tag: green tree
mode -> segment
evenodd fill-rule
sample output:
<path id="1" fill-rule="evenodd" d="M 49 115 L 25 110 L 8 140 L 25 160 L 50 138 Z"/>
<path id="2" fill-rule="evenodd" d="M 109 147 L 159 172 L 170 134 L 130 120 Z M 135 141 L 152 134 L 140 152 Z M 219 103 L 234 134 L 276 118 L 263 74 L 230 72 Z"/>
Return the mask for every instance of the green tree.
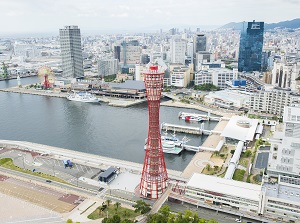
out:
<path id="1" fill-rule="evenodd" d="M 246 150 L 244 154 L 246 158 L 247 157 L 249 157 L 253 154 L 252 153 L 250 150 Z"/>
<path id="2" fill-rule="evenodd" d="M 159 210 L 158 212 L 166 219 L 168 219 L 170 212 L 171 211 L 169 206 L 167 205 L 163 205 Z"/>
<path id="3" fill-rule="evenodd" d="M 211 169 L 211 168 L 210 164 L 208 164 L 207 163 L 206 168 L 209 172 Z"/>
<path id="4" fill-rule="evenodd" d="M 72 219 L 69 219 L 65 222 L 68 223 L 73 223 Z"/>
<path id="5" fill-rule="evenodd" d="M 118 212 L 118 210 L 121 205 L 121 203 L 120 202 L 116 202 L 114 205 L 116 209 L 116 212 Z"/>
<path id="6" fill-rule="evenodd" d="M 112 201 L 108 199 L 107 201 L 106 199 L 106 203 L 108 207 L 110 206 L 111 202 Z"/>
<path id="7" fill-rule="evenodd" d="M 141 200 L 137 200 L 135 205 L 132 206 L 135 208 L 135 212 L 138 213 L 138 212 L 142 214 L 144 214 L 150 211 L 151 209 L 150 205 Z"/>

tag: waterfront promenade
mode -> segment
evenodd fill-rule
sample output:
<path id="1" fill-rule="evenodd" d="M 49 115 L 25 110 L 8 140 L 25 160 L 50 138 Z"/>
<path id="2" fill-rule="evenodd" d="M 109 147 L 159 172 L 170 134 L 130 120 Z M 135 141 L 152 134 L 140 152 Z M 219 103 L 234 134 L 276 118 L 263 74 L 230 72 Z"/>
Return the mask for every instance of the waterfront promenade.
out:
<path id="1" fill-rule="evenodd" d="M 32 151 L 37 152 L 43 154 L 48 154 L 62 160 L 67 159 L 71 159 L 74 163 L 82 164 L 96 168 L 105 165 L 106 167 L 115 166 L 120 168 L 125 171 L 130 171 L 137 174 L 141 174 L 142 168 L 143 168 L 143 164 L 122 160 L 91 154 L 60 148 L 46 145 L 23 141 L 0 140 L 0 146 L 10 148 L 18 148 L 24 150 Z M 168 174 L 172 177 L 176 178 L 180 176 L 181 173 L 182 172 L 168 169 Z"/>
<path id="2" fill-rule="evenodd" d="M 219 116 L 231 118 L 233 115 L 237 115 L 241 113 L 242 112 L 238 112 L 229 110 L 223 110 L 212 107 L 209 107 L 198 104 L 193 104 L 181 103 L 183 102 L 168 100 L 170 101 L 167 101 L 161 102 L 161 106 L 176 107 L 182 108 L 195 109 L 200 111 L 209 112 L 212 114 L 218 115 Z"/>
<path id="3" fill-rule="evenodd" d="M 54 97 L 63 98 L 67 98 L 68 94 L 67 92 L 54 91 L 48 90 L 42 90 L 30 89 L 15 87 L 11 87 L 13 88 L 0 89 L 0 91 L 5 92 L 10 92 L 14 93 L 27 94 L 43 96 Z M 122 98 L 108 97 L 103 96 L 98 98 L 100 101 L 106 103 L 110 106 L 121 107 L 127 107 L 132 106 L 146 102 L 146 99 L 139 99 L 141 100 L 133 99 L 124 99 Z"/>

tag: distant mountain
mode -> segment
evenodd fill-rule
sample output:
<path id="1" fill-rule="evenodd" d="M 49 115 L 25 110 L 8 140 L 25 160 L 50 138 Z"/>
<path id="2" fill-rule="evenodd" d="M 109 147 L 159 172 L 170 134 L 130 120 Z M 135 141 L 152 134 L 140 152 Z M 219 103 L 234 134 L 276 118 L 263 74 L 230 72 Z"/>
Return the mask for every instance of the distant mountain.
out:
<path id="1" fill-rule="evenodd" d="M 229 23 L 220 27 L 219 29 L 231 29 L 238 30 L 242 30 L 243 24 L 243 22 L 235 23 L 237 22 L 232 22 L 230 23 Z"/>
<path id="2" fill-rule="evenodd" d="M 300 28 L 300 18 L 299 18 L 288 21 L 284 21 L 276 23 L 270 23 L 272 24 L 265 23 L 265 30 L 277 28 L 288 28 L 293 29 Z M 229 29 L 242 30 L 243 24 L 243 22 L 237 22 L 239 23 L 233 22 L 231 22 L 219 28 L 220 29 Z M 244 24 L 247 25 L 247 24 L 248 23 Z"/>
<path id="3" fill-rule="evenodd" d="M 265 24 L 265 29 L 273 29 L 278 27 L 279 28 L 288 28 L 293 29 L 300 28 L 300 18 L 299 18 L 292 20 L 288 21 L 284 21 L 277 23 Z"/>

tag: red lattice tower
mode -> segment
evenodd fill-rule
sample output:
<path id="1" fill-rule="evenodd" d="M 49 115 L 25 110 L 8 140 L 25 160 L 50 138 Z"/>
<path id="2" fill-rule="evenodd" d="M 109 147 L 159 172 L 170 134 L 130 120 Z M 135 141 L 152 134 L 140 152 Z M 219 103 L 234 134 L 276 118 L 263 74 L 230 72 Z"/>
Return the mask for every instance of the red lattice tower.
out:
<path id="1" fill-rule="evenodd" d="M 150 66 L 148 72 L 144 73 L 144 79 L 146 90 L 148 104 L 149 120 L 148 131 L 148 135 L 146 147 L 146 152 L 144 160 L 144 165 L 140 185 L 140 192 L 141 196 L 151 199 L 157 199 L 164 191 L 167 187 L 168 174 L 167 173 L 161 141 L 159 116 L 160 108 L 160 100 L 163 81 L 164 73 L 158 71 L 158 66 Z"/>

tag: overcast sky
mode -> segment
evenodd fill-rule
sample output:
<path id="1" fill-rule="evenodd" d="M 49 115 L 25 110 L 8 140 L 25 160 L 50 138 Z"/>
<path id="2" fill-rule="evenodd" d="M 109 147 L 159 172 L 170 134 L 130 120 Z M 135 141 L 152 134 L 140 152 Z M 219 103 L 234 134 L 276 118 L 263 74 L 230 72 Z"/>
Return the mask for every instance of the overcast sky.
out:
<path id="1" fill-rule="evenodd" d="M 1 17 L 0 22 L 0 33 L 50 32 L 58 32 L 58 29 L 66 25 L 78 25 L 83 33 L 92 30 L 110 30 L 114 31 L 133 30 L 135 31 L 156 30 L 162 29 L 167 30 L 173 27 L 205 27 L 202 25 L 223 25 L 230 22 L 251 21 L 253 20 L 271 23 L 298 18 L 300 17 L 300 0 L 0 0 Z"/>

